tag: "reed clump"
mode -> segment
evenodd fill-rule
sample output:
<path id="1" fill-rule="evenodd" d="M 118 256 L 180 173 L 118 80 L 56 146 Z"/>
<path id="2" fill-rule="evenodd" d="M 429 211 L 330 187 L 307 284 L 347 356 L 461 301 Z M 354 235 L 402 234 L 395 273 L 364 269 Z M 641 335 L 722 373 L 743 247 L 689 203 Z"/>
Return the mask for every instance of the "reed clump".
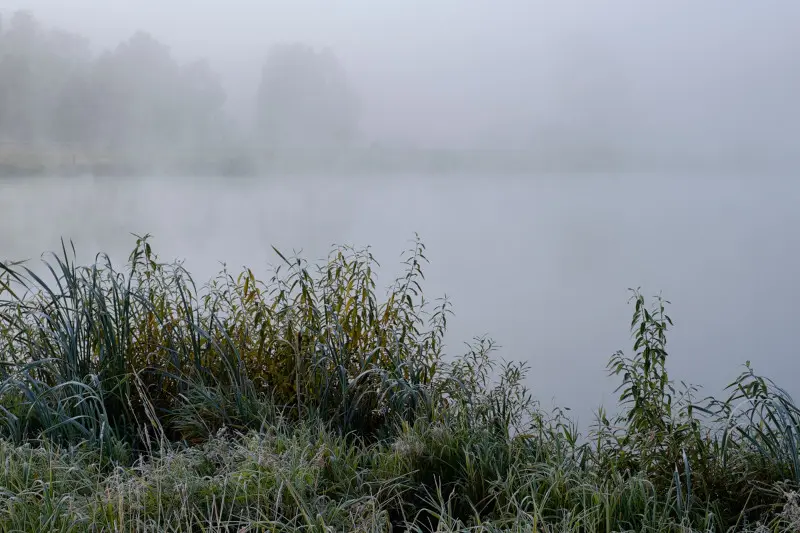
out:
<path id="1" fill-rule="evenodd" d="M 275 251 L 280 265 L 262 280 L 250 270 L 222 273 L 200 286 L 180 263 L 161 262 L 146 236 L 138 237 L 126 266 L 119 270 L 102 254 L 89 266 L 77 266 L 71 245 L 45 260 L 45 277 L 23 263 L 0 263 L 0 527 L 0 531 L 311 531 L 637 532 L 800 531 L 800 412 L 787 392 L 747 364 L 723 398 L 697 398 L 697 389 L 671 381 L 668 372 L 667 334 L 672 325 L 662 298 L 650 302 L 633 290 L 633 352 L 613 354 L 607 369 L 620 379 L 618 415 L 601 410 L 589 434 L 581 435 L 562 409 L 544 410 L 525 386 L 526 363 L 498 362 L 491 338 L 476 338 L 463 355 L 445 354 L 443 341 L 451 308 L 447 298 L 429 301 L 423 295 L 425 247 L 418 237 L 404 257 L 404 272 L 384 294 L 377 291 L 377 263 L 369 249 L 335 246 L 326 261 L 316 265 Z"/>

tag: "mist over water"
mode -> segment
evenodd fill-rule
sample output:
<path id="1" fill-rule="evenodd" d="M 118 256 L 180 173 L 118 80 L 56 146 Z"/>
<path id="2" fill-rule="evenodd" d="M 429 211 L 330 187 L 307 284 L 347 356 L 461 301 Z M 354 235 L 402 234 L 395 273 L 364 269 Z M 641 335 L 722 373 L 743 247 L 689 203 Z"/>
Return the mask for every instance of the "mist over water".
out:
<path id="1" fill-rule="evenodd" d="M 17 137 L 75 139 L 91 144 L 86 153 L 95 157 L 112 140 L 116 151 L 134 152 L 139 165 L 189 154 L 259 159 L 276 144 L 262 122 L 280 123 L 266 108 L 290 110 L 281 118 L 294 125 L 305 124 L 302 137 L 309 148 L 318 141 L 362 149 L 373 147 L 479 150 L 520 150 L 547 167 L 609 171 L 632 168 L 640 172 L 718 168 L 735 171 L 746 165 L 753 174 L 799 168 L 795 139 L 800 135 L 800 70 L 795 54 L 800 4 L 786 0 L 761 5 L 720 0 L 643 3 L 632 0 L 612 0 L 598 4 L 586 1 L 509 0 L 500 5 L 452 1 L 392 3 L 378 7 L 364 0 L 336 4 L 319 0 L 211 3 L 77 0 L 67 3 L 50 0 L 6 0 L 0 11 L 10 50 L 25 49 L 41 65 L 29 71 L 33 77 L 0 92 L 0 104 L 32 105 L 32 120 L 19 120 L 18 113 L 0 113 L 0 128 L 14 118 Z M 313 90 L 290 89 L 296 100 L 277 95 L 282 88 L 265 82 L 265 70 L 273 47 L 295 42 L 336 56 L 335 70 L 355 94 L 343 94 L 314 78 Z M 29 25 L 23 22 L 14 34 L 14 10 L 30 9 L 41 31 L 59 30 L 28 51 Z M 9 80 L 21 70 L 14 62 L 3 62 L 2 79 Z M 309 66 L 315 59 L 299 55 L 294 66 Z M 337 131 L 333 138 L 320 139 L 322 131 Z M 63 85 L 66 96 L 49 94 Z M 276 67 L 266 73 L 288 74 Z M 74 110 L 89 109 L 88 117 Z M 352 110 L 344 120 L 341 109 Z"/>
<path id="2" fill-rule="evenodd" d="M 661 291 L 670 302 L 675 327 L 671 336 L 670 364 L 673 378 L 707 386 L 705 392 L 716 392 L 737 374 L 745 360 L 795 393 L 800 363 L 794 355 L 793 308 L 800 295 L 795 273 L 799 272 L 800 182 L 783 178 L 652 175 L 565 175 L 560 176 L 443 178 L 430 176 L 372 177 L 334 181 L 323 176 L 280 180 L 164 179 L 111 180 L 94 178 L 18 180 L 0 182 L 0 248 L 3 258 L 37 260 L 42 251 L 59 250 L 61 235 L 74 241 L 80 260 L 91 261 L 95 252 L 106 251 L 121 266 L 134 243 L 130 232 L 154 234 L 153 247 L 163 260 L 183 259 L 198 283 L 207 281 L 220 270 L 223 260 L 234 273 L 245 265 L 263 277 L 278 260 L 270 246 L 314 260 L 324 258 L 333 243 L 371 246 L 381 266 L 379 285 L 388 285 L 400 269 L 400 253 L 418 231 L 428 248 L 426 295 L 432 298 L 448 294 L 455 310 L 447 339 L 448 354 L 463 353 L 463 344 L 475 335 L 488 334 L 500 344 L 499 357 L 526 360 L 531 366 L 530 386 L 541 402 L 570 406 L 585 424 L 601 401 L 613 406 L 615 382 L 606 377 L 604 368 L 610 354 L 620 348 L 630 353 L 628 287 L 641 286 L 647 296 Z"/>

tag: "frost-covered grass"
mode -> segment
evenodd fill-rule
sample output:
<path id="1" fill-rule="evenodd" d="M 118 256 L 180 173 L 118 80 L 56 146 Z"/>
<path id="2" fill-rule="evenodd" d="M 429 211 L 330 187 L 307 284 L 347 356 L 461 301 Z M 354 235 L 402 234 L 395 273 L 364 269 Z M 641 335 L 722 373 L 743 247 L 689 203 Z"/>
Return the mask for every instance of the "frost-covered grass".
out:
<path id="1" fill-rule="evenodd" d="M 659 297 L 650 306 L 638 292 L 633 292 L 633 351 L 612 355 L 608 369 L 621 380 L 619 417 L 598 412 L 597 423 L 582 437 L 561 410 L 544 411 L 525 387 L 525 363 L 497 363 L 492 340 L 479 337 L 464 355 L 442 353 L 450 307 L 446 299 L 427 302 L 422 291 L 425 247 L 417 240 L 405 258 L 405 273 L 380 297 L 374 280 L 378 265 L 369 251 L 337 246 L 321 266 L 275 253 L 281 264 L 262 282 L 249 269 L 235 275 L 225 271 L 205 285 L 198 286 L 180 264 L 160 263 L 146 237 L 138 239 L 126 267 L 118 271 L 104 256 L 85 268 L 75 265 L 67 246 L 49 260 L 46 279 L 20 264 L 2 264 L 0 277 L 0 531 L 528 531 L 532 532 L 691 531 L 800 531 L 800 413 L 791 398 L 773 382 L 756 374 L 749 366 L 730 384 L 728 397 L 696 399 L 696 390 L 676 386 L 668 377 L 667 331 L 672 324 Z"/>

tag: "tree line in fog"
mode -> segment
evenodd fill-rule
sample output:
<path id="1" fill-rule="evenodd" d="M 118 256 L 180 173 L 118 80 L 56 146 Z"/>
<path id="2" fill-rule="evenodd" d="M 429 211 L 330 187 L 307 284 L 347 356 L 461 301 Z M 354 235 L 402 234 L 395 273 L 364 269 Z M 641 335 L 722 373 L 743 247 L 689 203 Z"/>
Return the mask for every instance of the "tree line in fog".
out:
<path id="1" fill-rule="evenodd" d="M 226 93 L 219 76 L 205 59 L 181 63 L 172 56 L 169 47 L 148 33 L 139 31 L 113 48 L 94 54 L 86 37 L 44 26 L 29 12 L 17 12 L 0 20 L 0 145 L 7 161 L 13 153 L 28 153 L 29 163 L 35 165 L 55 154 L 66 164 L 128 161 L 131 165 L 147 160 L 154 163 L 204 164 L 198 158 L 235 159 L 243 149 L 243 138 L 257 149 L 340 149 L 354 139 L 358 128 L 359 102 L 337 57 L 330 50 L 317 50 L 301 44 L 278 44 L 267 53 L 253 111 L 256 121 L 255 132 L 240 132 L 225 111 Z"/>
<path id="2" fill-rule="evenodd" d="M 445 172 L 462 173 L 664 170 L 742 169 L 797 168 L 800 158 L 794 145 L 800 126 L 800 112 L 794 103 L 800 82 L 796 61 L 776 56 L 773 49 L 756 50 L 745 63 L 729 48 L 716 55 L 697 50 L 709 70 L 698 70 L 685 58 L 664 64 L 650 52 L 641 52 L 648 59 L 633 66 L 625 63 L 625 50 L 590 46 L 547 50 L 557 68 L 543 77 L 540 89 L 508 102 L 490 90 L 463 109 L 464 121 L 446 125 L 451 132 L 477 121 L 475 146 L 448 149 L 400 143 L 381 143 L 370 136 L 361 97 L 334 52 L 298 43 L 275 44 L 252 69 L 261 71 L 251 101 L 236 114 L 248 116 L 247 125 L 235 122 L 221 77 L 206 60 L 179 61 L 162 41 L 146 32 L 138 32 L 111 48 L 96 51 L 85 37 L 45 25 L 29 12 L 0 13 L 0 177 L 54 173 L 79 174 L 252 174 L 266 172 Z M 415 124 L 420 131 L 443 120 L 420 111 Z M 476 66 L 464 79 L 452 79 L 455 92 L 469 76 L 493 76 Z M 660 69 L 671 74 L 661 84 L 647 80 Z M 535 65 L 518 61 L 510 64 L 523 75 Z M 399 98 L 414 99 L 400 90 Z"/>

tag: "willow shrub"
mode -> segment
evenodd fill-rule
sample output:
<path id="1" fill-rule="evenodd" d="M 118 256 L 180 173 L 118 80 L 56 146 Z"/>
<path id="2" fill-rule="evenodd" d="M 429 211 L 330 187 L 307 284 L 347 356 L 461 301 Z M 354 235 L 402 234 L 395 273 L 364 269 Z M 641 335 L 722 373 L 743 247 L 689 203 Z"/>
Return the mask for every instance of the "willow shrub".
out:
<path id="1" fill-rule="evenodd" d="M 442 344 L 450 304 L 444 299 L 431 306 L 422 293 L 424 246 L 418 239 L 405 256 L 405 274 L 394 282 L 383 299 L 376 294 L 375 259 L 369 251 L 337 246 L 323 265 L 312 268 L 304 260 L 277 254 L 282 261 L 266 282 L 259 280 L 250 269 L 234 275 L 225 270 L 208 284 L 199 287 L 180 263 L 160 263 L 146 236 L 138 238 L 125 270 L 117 271 L 105 255 L 88 267 L 76 266 L 72 247 L 44 261 L 45 278 L 24 264 L 0 264 L 0 353 L 4 353 L 0 388 L 3 434 L 18 441 L 40 436 L 68 442 L 83 439 L 137 443 L 158 438 L 201 440 L 223 426 L 242 429 L 264 422 L 264 405 L 276 406 L 281 415 L 296 419 L 311 414 L 325 418 L 344 433 L 354 432 L 367 436 L 380 434 L 390 416 L 411 421 L 420 413 L 434 413 L 432 387 L 441 364 Z"/>

